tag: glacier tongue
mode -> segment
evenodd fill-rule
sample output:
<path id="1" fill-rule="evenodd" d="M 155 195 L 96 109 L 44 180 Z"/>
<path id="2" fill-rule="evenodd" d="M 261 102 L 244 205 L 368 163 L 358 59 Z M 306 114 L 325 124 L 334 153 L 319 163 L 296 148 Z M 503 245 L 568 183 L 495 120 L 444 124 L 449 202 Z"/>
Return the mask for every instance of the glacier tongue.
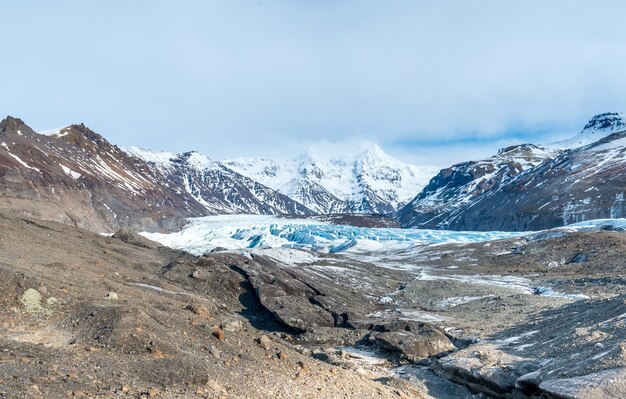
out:
<path id="1" fill-rule="evenodd" d="M 227 249 L 266 248 L 283 248 L 306 249 L 318 252 L 331 253 L 361 250 L 373 250 L 385 248 L 408 248 L 416 244 L 429 244 L 455 242 L 470 243 L 517 236 L 521 233 L 495 232 L 467 232 L 388 228 L 370 228 L 330 224 L 310 219 L 283 218 L 276 216 L 254 215 L 222 215 L 188 219 L 188 224 L 180 232 L 167 234 L 141 232 L 145 237 L 170 247 L 184 250 L 199 255 L 219 247 Z"/>

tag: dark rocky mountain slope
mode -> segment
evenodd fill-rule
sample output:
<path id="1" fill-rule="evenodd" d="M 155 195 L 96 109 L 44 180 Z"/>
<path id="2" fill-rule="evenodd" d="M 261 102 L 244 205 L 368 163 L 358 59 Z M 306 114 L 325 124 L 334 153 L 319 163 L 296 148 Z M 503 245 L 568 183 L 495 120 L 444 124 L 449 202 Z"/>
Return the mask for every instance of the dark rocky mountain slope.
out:
<path id="1" fill-rule="evenodd" d="M 306 207 L 267 187 L 194 153 L 182 154 L 168 161 L 168 168 L 155 167 L 154 163 L 125 152 L 82 124 L 70 126 L 43 134 L 36 133 L 20 119 L 8 117 L 0 123 L 0 209 L 21 215 L 62 222 L 100 232 L 126 227 L 149 230 L 174 230 L 181 226 L 185 218 L 224 213 L 285 214 L 311 214 Z"/>
<path id="2" fill-rule="evenodd" d="M 173 186 L 182 188 L 207 210 L 210 214 L 231 214 L 235 213 L 266 214 L 311 215 L 312 211 L 300 203 L 277 191 L 238 173 L 219 162 L 213 160 L 195 151 L 178 154 L 145 150 L 134 147 L 124 149 L 128 153 L 146 161 L 152 169 L 157 170 L 169 180 Z"/>
<path id="3" fill-rule="evenodd" d="M 8 117 L 0 123 L 0 208 L 17 214 L 57 221 L 97 231 L 110 231 L 113 227 L 128 226 L 149 229 L 171 229 L 180 224 L 186 216 L 207 214 L 206 210 L 189 195 L 174 187 L 157 171 L 152 170 L 145 162 L 128 155 L 99 135 L 83 125 L 72 125 L 61 129 L 49 136 L 36 133 L 20 119 Z"/>
<path id="4" fill-rule="evenodd" d="M 441 171 L 417 197 L 397 214 L 403 227 L 434 228 L 460 230 L 507 230 L 516 231 L 545 229 L 592 219 L 622 217 L 626 212 L 624 193 L 626 189 L 626 161 L 624 157 L 626 150 L 626 123 L 621 115 L 610 113 L 595 116 L 577 136 L 559 143 L 543 146 L 528 144 L 503 149 L 495 156 L 485 160 L 462 163 Z"/>

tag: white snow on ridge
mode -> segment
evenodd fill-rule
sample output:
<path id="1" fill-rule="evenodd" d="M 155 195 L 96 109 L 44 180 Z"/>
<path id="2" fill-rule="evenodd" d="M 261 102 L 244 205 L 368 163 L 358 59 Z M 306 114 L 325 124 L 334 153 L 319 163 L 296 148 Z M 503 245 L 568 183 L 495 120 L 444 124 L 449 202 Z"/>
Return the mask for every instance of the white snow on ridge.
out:
<path id="1" fill-rule="evenodd" d="M 69 130 L 65 131 L 66 132 L 61 133 L 62 130 L 68 127 L 68 126 L 58 128 L 54 129 L 50 129 L 37 132 L 39 134 L 47 136 L 54 138 L 57 138 L 66 136 L 69 132 Z"/>
<path id="2" fill-rule="evenodd" d="M 172 160 L 179 158 L 183 155 L 174 153 L 155 150 L 151 150 L 132 146 L 123 148 L 123 151 L 129 154 L 142 159 L 147 162 L 154 163 L 158 168 L 165 169 L 170 169 L 173 167 Z M 193 151 L 185 154 L 185 161 L 188 166 L 197 171 L 203 171 L 209 169 L 214 169 L 219 167 L 218 163 L 205 155 Z"/>
<path id="3" fill-rule="evenodd" d="M 171 167 L 171 159 L 175 158 L 177 155 L 173 153 L 146 149 L 133 146 L 123 148 L 123 151 L 138 158 L 142 159 L 148 162 L 151 162 L 161 168 L 168 169 Z"/>
<path id="4" fill-rule="evenodd" d="M 613 133 L 626 130 L 626 116 L 622 113 L 606 113 L 595 115 L 587 124 L 580 133 L 575 136 L 565 140 L 545 145 L 544 147 L 552 149 L 570 149 L 582 147 L 595 142 Z"/>
<path id="5" fill-rule="evenodd" d="M 395 208 L 413 199 L 437 172 L 439 168 L 406 164 L 389 156 L 377 145 L 364 143 L 357 152 L 339 157 L 327 157 L 311 149 L 297 157 L 289 159 L 241 158 L 223 161 L 224 165 L 243 175 L 259 182 L 292 198 L 314 210 L 321 213 L 329 212 L 311 190 L 322 188 L 329 194 L 342 201 L 351 201 L 358 204 L 362 199 L 364 190 L 371 190 L 374 194 Z"/>

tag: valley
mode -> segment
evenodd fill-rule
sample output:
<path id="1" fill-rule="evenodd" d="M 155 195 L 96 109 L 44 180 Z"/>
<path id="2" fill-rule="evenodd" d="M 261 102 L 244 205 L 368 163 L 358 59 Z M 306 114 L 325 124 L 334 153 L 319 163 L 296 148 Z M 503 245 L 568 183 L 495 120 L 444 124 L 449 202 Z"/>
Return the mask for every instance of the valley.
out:
<path id="1" fill-rule="evenodd" d="M 0 123 L 0 267 L 1 281 L 0 397 L 255 398 L 259 397 L 372 398 L 604 398 L 625 391 L 624 336 L 626 285 L 622 273 L 626 243 L 621 207 L 624 121 L 618 114 L 600 114 L 572 139 L 549 145 L 524 144 L 505 148 L 492 158 L 464 163 L 440 171 L 407 165 L 388 157 L 378 146 L 368 146 L 345 158 L 324 158 L 311 153 L 288 160 L 254 159 L 215 160 L 193 151 L 179 154 L 132 148 L 121 149 L 82 124 L 37 134 L 20 119 L 9 117 Z"/>
<path id="2" fill-rule="evenodd" d="M 0 371 L 0 394 L 9 397 L 204 397 L 209 398 L 282 397 L 297 394 L 307 397 L 415 397 L 419 398 L 484 397 L 602 397 L 623 390 L 624 284 L 621 273 L 626 237 L 614 220 L 531 234 L 418 231 L 400 236 L 401 229 L 351 227 L 271 217 L 216 216 L 187 225 L 187 235 L 143 233 L 169 247 L 122 229 L 109 238 L 57 223 L 1 216 L 0 269 L 2 276 L 2 367 Z M 357 244 L 341 246 L 348 233 Z M 236 381 L 246 377 L 245 387 Z"/>
<path id="3" fill-rule="evenodd" d="M 626 113 L 625 2 L 379 1 L 52 1 L 2 2 L 0 129 L 0 399 L 626 399 Z"/>

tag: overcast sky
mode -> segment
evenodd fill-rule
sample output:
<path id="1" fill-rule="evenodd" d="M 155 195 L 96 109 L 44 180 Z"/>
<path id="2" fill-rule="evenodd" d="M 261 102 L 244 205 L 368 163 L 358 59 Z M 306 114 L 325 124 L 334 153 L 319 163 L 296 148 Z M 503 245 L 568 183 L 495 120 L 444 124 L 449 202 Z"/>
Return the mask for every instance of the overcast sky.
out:
<path id="1" fill-rule="evenodd" d="M 573 135 L 597 112 L 626 110 L 626 1 L 366 1 L 314 0 L 274 1 L 26 1 L 1 4 L 0 67 L 0 113 L 18 116 L 37 131 L 82 121 L 117 145 L 133 145 L 172 151 L 197 150 L 216 158 L 240 156 L 285 156 L 324 141 L 346 149 L 363 140 L 377 142 L 390 154 L 412 163 L 444 165 L 491 154 L 503 146 L 518 142 L 547 142 Z"/>

